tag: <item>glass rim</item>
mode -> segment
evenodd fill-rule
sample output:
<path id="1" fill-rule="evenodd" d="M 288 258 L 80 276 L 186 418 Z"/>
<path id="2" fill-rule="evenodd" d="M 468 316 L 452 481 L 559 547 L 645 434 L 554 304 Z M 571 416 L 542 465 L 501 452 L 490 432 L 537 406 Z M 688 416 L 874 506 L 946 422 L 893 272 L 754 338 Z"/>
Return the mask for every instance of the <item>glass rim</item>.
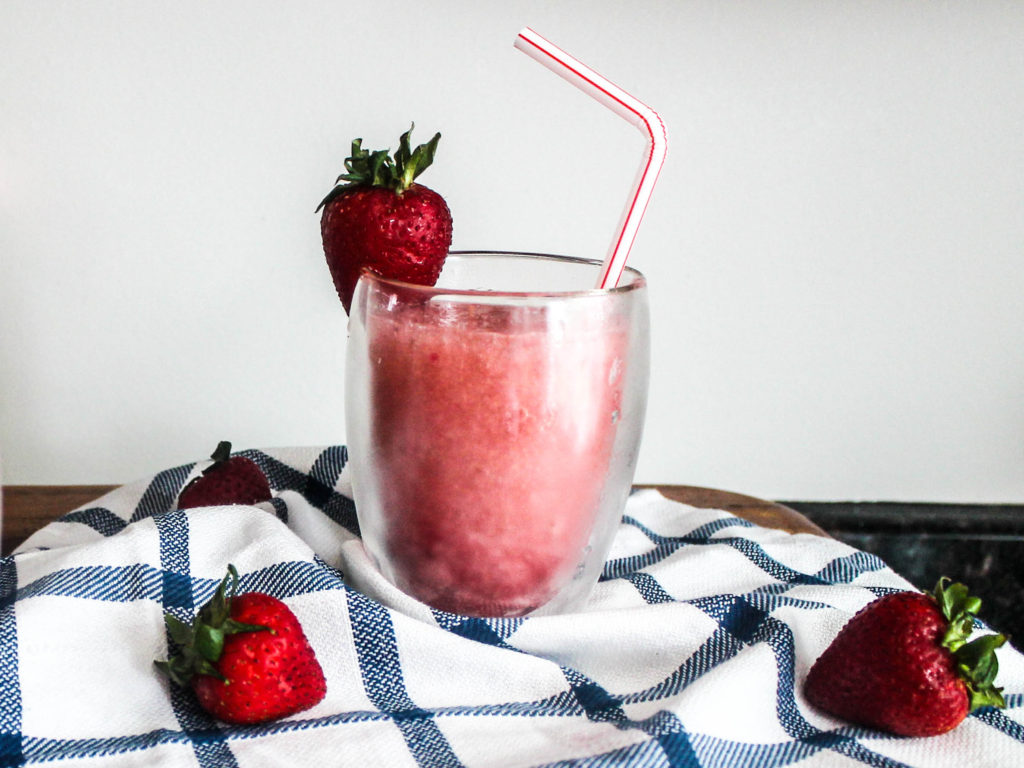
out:
<path id="1" fill-rule="evenodd" d="M 622 272 L 632 275 L 631 282 L 610 288 L 593 288 L 566 290 L 507 291 L 499 289 L 440 287 L 436 285 L 426 285 L 382 276 L 368 269 L 361 270 L 358 281 L 390 286 L 405 291 L 431 296 L 479 296 L 521 298 L 568 298 L 622 295 L 645 289 L 647 284 L 646 277 L 637 269 L 627 265 Z M 520 251 L 472 250 L 453 250 L 448 253 L 447 257 L 500 258 L 512 257 L 532 261 L 544 261 L 583 266 L 603 267 L 602 261 L 570 256 Z"/>

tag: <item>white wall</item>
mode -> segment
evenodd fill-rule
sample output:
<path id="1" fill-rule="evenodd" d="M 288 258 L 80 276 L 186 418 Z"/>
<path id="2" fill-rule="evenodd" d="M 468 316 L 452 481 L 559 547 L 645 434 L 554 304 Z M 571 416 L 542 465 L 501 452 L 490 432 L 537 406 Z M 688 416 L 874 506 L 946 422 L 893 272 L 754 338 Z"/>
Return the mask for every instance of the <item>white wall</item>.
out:
<path id="1" fill-rule="evenodd" d="M 421 180 L 446 195 L 455 216 L 455 247 L 535 250 L 603 257 L 644 148 L 641 135 L 512 47 L 518 29 L 529 24 L 653 106 L 670 129 L 669 158 L 630 259 L 652 282 L 654 349 L 649 417 L 638 480 L 716 486 L 773 498 L 1024 502 L 1024 2 L 818 2 L 444 0 L 433 2 L 46 2 L 5 0 L 0 6 L 0 445 L 6 483 L 121 483 L 207 455 L 219 438 L 232 439 L 236 448 L 341 442 L 345 321 L 324 266 L 315 207 L 338 173 L 352 137 L 390 147 L 413 119 L 420 139 L 443 132 L 437 165 Z"/>

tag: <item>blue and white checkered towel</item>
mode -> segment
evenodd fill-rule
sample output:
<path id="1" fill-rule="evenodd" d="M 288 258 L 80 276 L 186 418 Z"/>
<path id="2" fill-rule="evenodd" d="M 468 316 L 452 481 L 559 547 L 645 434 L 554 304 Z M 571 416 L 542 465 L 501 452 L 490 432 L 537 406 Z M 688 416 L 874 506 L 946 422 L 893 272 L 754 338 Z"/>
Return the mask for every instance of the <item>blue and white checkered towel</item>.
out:
<path id="1" fill-rule="evenodd" d="M 631 497 L 605 572 L 584 613 L 503 621 L 472 619 L 432 611 L 392 590 L 371 568 L 359 542 L 342 447 L 240 452 L 259 462 L 269 477 L 276 497 L 258 507 L 216 507 L 180 512 L 170 510 L 179 489 L 201 466 L 181 466 L 116 490 L 40 530 L 0 566 L 0 767 L 61 761 L 92 766 L 658 766 L 1024 766 L 1024 656 L 1006 645 L 999 653 L 1008 709 L 980 711 L 948 735 L 927 739 L 898 738 L 844 724 L 810 708 L 800 690 L 807 669 L 849 616 L 875 596 L 910 586 L 875 558 L 828 539 L 764 529 L 721 511 L 694 509 L 645 491 Z M 151 663 L 167 654 L 163 612 L 191 612 L 209 598 L 230 562 L 242 573 L 242 589 L 267 591 L 287 601 L 300 619 L 327 675 L 327 696 L 316 708 L 274 723 L 240 728 L 215 722 L 198 709 L 190 694 L 171 688 Z"/>

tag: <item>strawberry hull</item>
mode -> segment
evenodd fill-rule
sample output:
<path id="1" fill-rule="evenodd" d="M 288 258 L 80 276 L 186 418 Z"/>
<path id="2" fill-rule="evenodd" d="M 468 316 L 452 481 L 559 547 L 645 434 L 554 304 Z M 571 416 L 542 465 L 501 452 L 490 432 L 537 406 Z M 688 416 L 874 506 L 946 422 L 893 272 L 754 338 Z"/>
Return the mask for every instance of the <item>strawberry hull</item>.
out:
<path id="1" fill-rule="evenodd" d="M 634 317 L 602 306 L 602 297 L 595 295 L 553 322 L 551 311 L 498 304 L 395 302 L 392 296 L 366 300 L 350 328 L 349 385 L 349 417 L 357 505 L 364 542 L 386 577 L 405 592 L 438 609 L 475 616 L 520 616 L 545 607 L 565 607 L 590 590 L 599 570 L 630 486 L 643 408 L 647 360 L 635 360 Z"/>

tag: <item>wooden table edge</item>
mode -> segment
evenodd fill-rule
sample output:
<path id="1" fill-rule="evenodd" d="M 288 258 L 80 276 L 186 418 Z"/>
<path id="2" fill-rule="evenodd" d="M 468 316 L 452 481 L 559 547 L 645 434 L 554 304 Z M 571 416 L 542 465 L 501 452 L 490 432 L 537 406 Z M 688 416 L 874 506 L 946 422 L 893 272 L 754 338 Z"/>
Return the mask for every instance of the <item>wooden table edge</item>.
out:
<path id="1" fill-rule="evenodd" d="M 781 530 L 791 533 L 806 533 L 829 538 L 828 533 L 799 512 L 782 504 L 734 492 L 697 486 L 673 485 L 638 485 L 637 488 L 653 488 L 668 498 L 693 507 L 699 508 L 724 510 L 763 527 Z"/>

